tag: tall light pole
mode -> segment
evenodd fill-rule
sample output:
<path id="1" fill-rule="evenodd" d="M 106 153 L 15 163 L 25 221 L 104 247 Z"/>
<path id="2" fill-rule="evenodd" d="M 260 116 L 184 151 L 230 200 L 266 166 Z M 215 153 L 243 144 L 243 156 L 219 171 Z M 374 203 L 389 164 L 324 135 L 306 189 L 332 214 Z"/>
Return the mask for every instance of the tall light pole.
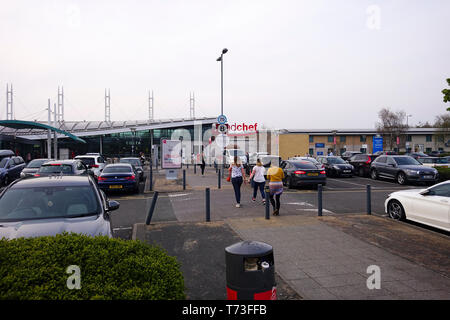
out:
<path id="1" fill-rule="evenodd" d="M 220 57 L 215 60 L 221 62 L 221 115 L 223 115 L 223 55 L 228 52 L 228 49 L 224 48 L 221 53 L 221 55 Z"/>

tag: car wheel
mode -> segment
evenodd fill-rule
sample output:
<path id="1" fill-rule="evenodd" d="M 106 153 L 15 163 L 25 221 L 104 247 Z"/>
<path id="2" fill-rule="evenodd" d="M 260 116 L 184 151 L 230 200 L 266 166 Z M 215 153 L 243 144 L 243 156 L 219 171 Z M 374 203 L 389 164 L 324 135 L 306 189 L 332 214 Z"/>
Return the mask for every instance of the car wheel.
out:
<path id="1" fill-rule="evenodd" d="M 405 218 L 405 213 L 403 208 L 400 202 L 396 200 L 391 200 L 388 204 L 388 213 L 390 217 L 391 218 L 395 220 L 404 220 Z"/>
<path id="2" fill-rule="evenodd" d="M 406 176 L 403 172 L 400 172 L 397 176 L 397 182 L 401 185 L 405 185 L 407 181 Z"/>
<path id="3" fill-rule="evenodd" d="M 5 186 L 8 186 L 10 183 L 10 178 L 7 176 L 5 176 L 4 181 L 3 181 Z"/>
<path id="4" fill-rule="evenodd" d="M 376 170 L 374 169 L 372 170 L 371 171 L 371 179 L 376 180 L 378 179 L 378 174 Z"/>

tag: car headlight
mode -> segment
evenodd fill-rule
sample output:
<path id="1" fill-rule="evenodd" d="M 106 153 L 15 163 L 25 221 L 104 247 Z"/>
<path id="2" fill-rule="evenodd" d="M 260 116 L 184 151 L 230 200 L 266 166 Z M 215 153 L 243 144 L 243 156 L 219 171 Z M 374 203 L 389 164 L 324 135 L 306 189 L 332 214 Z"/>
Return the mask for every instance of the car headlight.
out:
<path id="1" fill-rule="evenodd" d="M 414 175 L 418 175 L 419 173 L 419 171 L 417 170 L 410 169 L 406 169 L 405 171 L 410 174 Z"/>
<path id="2" fill-rule="evenodd" d="M 340 168 L 336 165 L 334 165 L 333 168 L 339 170 Z"/>

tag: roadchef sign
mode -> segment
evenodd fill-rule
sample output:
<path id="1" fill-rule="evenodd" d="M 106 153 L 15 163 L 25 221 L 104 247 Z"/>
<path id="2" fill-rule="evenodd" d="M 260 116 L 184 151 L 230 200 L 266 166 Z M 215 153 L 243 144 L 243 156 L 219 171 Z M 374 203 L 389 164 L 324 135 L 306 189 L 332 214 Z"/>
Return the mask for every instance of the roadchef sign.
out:
<path id="1" fill-rule="evenodd" d="M 162 156 L 161 155 L 162 167 L 164 169 L 176 169 L 181 168 L 182 161 L 181 160 L 181 140 L 172 140 L 162 139 L 162 146 L 161 150 Z"/>

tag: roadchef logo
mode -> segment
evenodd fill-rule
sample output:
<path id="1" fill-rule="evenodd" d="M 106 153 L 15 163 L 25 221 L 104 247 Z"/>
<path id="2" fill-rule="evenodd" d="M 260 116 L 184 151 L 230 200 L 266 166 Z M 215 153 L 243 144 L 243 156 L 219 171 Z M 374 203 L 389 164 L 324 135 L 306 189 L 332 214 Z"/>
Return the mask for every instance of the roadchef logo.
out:
<path id="1" fill-rule="evenodd" d="M 228 129 L 227 135 L 230 136 L 241 136 L 246 135 L 244 136 L 250 135 L 258 133 L 257 132 L 258 123 L 250 124 L 243 123 L 237 124 L 239 123 L 235 123 L 233 124 L 226 124 L 226 125 Z M 216 131 L 218 127 L 218 123 L 216 126 Z"/>

